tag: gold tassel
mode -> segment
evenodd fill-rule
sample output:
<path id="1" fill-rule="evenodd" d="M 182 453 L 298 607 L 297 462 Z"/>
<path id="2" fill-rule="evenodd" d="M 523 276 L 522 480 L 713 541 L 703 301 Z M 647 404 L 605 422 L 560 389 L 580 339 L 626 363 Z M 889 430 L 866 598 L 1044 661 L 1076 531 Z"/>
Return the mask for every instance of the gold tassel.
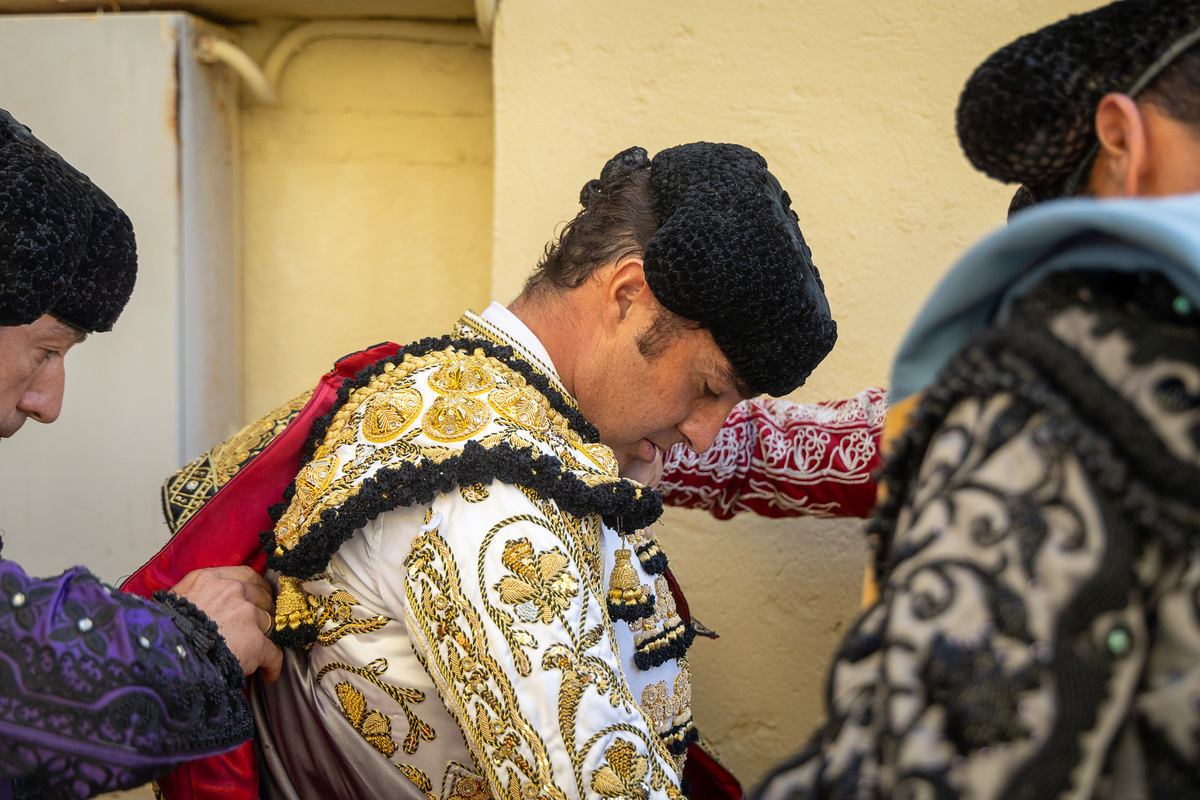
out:
<path id="1" fill-rule="evenodd" d="M 280 576 L 279 580 L 280 586 L 276 601 L 275 630 L 295 629 L 304 624 L 315 625 L 316 619 L 310 599 L 301 587 L 301 579 L 288 576 Z"/>
<path id="2" fill-rule="evenodd" d="M 623 606 L 638 605 L 647 602 L 650 592 L 647 586 L 639 583 L 638 576 L 631 563 L 632 550 L 621 548 L 615 552 L 615 564 L 609 579 L 608 599 L 610 603 Z"/>

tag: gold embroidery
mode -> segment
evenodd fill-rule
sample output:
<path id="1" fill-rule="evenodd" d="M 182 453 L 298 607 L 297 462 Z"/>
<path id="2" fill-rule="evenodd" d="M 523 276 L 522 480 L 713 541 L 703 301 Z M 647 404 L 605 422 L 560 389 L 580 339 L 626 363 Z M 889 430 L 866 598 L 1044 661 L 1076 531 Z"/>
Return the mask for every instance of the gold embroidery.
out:
<path id="1" fill-rule="evenodd" d="M 393 391 L 376 395 L 365 406 L 362 427 L 363 438 L 374 444 L 381 444 L 389 442 L 399 436 L 419 414 L 424 402 L 419 391 L 410 387 L 402 387 Z"/>
<path id="2" fill-rule="evenodd" d="M 550 800 L 566 800 L 566 796 L 554 783 L 553 770 L 544 740 L 521 712 L 514 690 L 490 652 L 480 616 L 464 595 L 456 564 L 447 544 L 434 529 L 415 538 L 406 564 L 409 575 L 406 591 L 410 608 L 414 610 L 416 628 L 429 644 L 428 657 L 437 667 L 429 673 L 436 679 L 445 678 L 442 695 L 464 729 L 475 733 L 468 741 L 475 740 L 487 750 L 476 757 L 492 782 L 510 795 L 526 783 L 545 786 Z"/>
<path id="3" fill-rule="evenodd" d="M 555 614 L 563 611 L 570 606 L 572 598 L 578 595 L 578 581 L 567 569 L 570 560 L 557 548 L 537 554 L 526 537 L 506 542 L 501 561 L 514 574 L 502 577 L 495 587 L 503 603 L 515 606 L 516 616 L 527 622 L 540 621 L 547 624 L 553 622 Z"/>
<path id="4" fill-rule="evenodd" d="M 332 662 L 321 668 L 316 677 L 316 683 L 320 683 L 324 676 L 334 669 L 346 671 L 364 678 L 391 696 L 401 707 L 409 725 L 409 731 L 402 743 L 402 750 L 410 755 L 416 753 L 421 740 L 432 741 L 436 738 L 436 733 L 431 726 L 419 719 L 408 705 L 425 701 L 425 693 L 419 690 L 401 687 L 386 683 L 380 677 L 389 668 L 386 659 L 378 658 L 362 668 L 339 662 Z M 355 724 L 374 746 L 382 752 L 381 745 L 384 727 L 380 720 L 386 723 L 387 739 L 391 741 L 390 721 L 387 716 L 377 712 L 358 715 L 364 724 L 370 724 L 371 734 L 376 740 L 370 738 L 366 729 Z M 354 722 L 339 683 L 335 688 L 349 718 Z M 361 694 L 347 683 L 348 690 L 345 694 L 352 698 L 355 693 L 361 699 Z M 360 707 L 354 706 L 358 711 L 365 710 L 365 699 Z"/>
<path id="5" fill-rule="evenodd" d="M 163 487 L 163 503 L 169 529 L 174 534 L 251 460 L 278 436 L 304 408 L 312 395 L 310 391 L 302 394 L 246 427 L 207 453 L 193 460 L 167 480 Z"/>
<path id="6" fill-rule="evenodd" d="M 650 617 L 629 622 L 629 626 L 634 635 L 635 644 L 640 645 L 646 640 L 655 636 L 666 630 L 677 626 L 682 627 L 682 621 L 678 615 L 677 605 L 668 583 L 664 575 L 657 575 L 654 582 L 655 602 L 654 614 Z"/>
<path id="7" fill-rule="evenodd" d="M 280 575 L 279 580 L 279 590 L 276 597 L 275 620 L 275 629 L 280 630 L 298 627 L 303 624 L 315 624 L 316 620 L 315 610 L 321 601 L 309 595 L 300 587 L 301 579 Z"/>
<path id="8" fill-rule="evenodd" d="M 434 400 L 422 421 L 422 427 L 425 434 L 436 441 L 451 442 L 464 440 L 483 430 L 491 421 L 491 415 L 486 405 L 477 399 L 464 394 L 441 395 Z"/>
<path id="9" fill-rule="evenodd" d="M 430 386 L 442 394 L 457 394 L 476 395 L 487 391 L 496 385 L 495 379 L 474 357 L 454 356 L 435 370 L 428 380 Z"/>
<path id="10" fill-rule="evenodd" d="M 591 787 L 603 797 L 627 800 L 645 800 L 650 795 L 643 782 L 648 772 L 648 762 L 647 757 L 638 753 L 633 743 L 623 739 L 619 739 L 605 750 L 604 757 L 606 763 L 592 773 Z"/>
<path id="11" fill-rule="evenodd" d="M 659 734 L 665 735 L 675 726 L 689 725 L 691 720 L 690 704 L 692 695 L 690 673 L 686 659 L 682 657 L 679 661 L 679 670 L 673 682 L 673 688 L 669 688 L 664 680 L 645 687 L 642 694 L 641 706 Z"/>
<path id="12" fill-rule="evenodd" d="M 538 392 L 527 386 L 519 387 L 512 385 L 498 387 L 489 394 L 488 400 L 493 409 L 503 417 L 514 422 L 523 427 L 542 433 L 550 431 L 549 402 Z"/>
<path id="13" fill-rule="evenodd" d="M 487 487 L 482 484 L 473 484 L 473 485 L 460 487 L 460 494 L 466 502 L 474 504 L 486 500 L 489 496 L 489 491 Z"/>
<path id="14" fill-rule="evenodd" d="M 376 710 L 366 711 L 365 696 L 347 682 L 340 682 L 335 685 L 335 692 L 344 713 L 353 726 L 372 746 L 386 757 L 390 758 L 395 752 L 397 747 L 391 735 L 391 723 L 387 716 Z"/>
<path id="15" fill-rule="evenodd" d="M 432 790 L 432 782 L 424 772 L 413 766 L 405 764 L 396 764 L 395 766 L 430 800 L 435 800 Z"/>
<path id="16" fill-rule="evenodd" d="M 384 627 L 389 619 L 378 614 L 366 619 L 353 618 L 353 608 L 358 605 L 358 600 L 345 590 L 339 589 L 323 600 L 318 596 L 312 596 L 318 602 L 315 606 L 317 613 L 315 623 L 319 630 L 317 645 L 330 646 L 345 636 L 370 633 Z M 333 627 L 326 629 L 327 623 Z"/>
<path id="17" fill-rule="evenodd" d="M 491 796 L 486 781 L 474 776 L 464 775 L 459 775 L 454 778 L 451 791 L 445 800 L 488 800 Z"/>
<path id="18" fill-rule="evenodd" d="M 331 455 L 311 462 L 302 469 L 295 479 L 296 495 L 303 504 L 310 504 L 331 484 L 338 466 L 338 459 L 336 455 Z"/>

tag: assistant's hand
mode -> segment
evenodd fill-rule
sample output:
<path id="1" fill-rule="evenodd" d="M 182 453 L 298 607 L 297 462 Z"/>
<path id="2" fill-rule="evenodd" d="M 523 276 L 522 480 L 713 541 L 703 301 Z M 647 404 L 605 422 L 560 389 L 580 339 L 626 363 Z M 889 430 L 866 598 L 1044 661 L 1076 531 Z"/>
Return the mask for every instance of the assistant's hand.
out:
<path id="1" fill-rule="evenodd" d="M 271 586 L 262 576 L 247 566 L 230 566 L 194 570 L 171 589 L 177 595 L 185 598 L 205 612 L 216 623 L 230 650 L 239 661 L 246 676 L 260 670 L 265 681 L 272 682 L 278 678 L 282 664 L 282 651 L 267 637 L 273 623 L 275 606 Z"/>

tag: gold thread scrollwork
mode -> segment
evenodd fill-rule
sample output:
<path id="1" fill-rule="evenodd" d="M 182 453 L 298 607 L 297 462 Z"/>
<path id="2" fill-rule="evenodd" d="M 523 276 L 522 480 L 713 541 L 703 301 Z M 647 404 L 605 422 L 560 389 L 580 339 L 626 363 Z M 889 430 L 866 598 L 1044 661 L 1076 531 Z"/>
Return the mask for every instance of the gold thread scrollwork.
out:
<path id="1" fill-rule="evenodd" d="M 330 663 L 321 668 L 316 677 L 317 684 L 331 671 L 340 670 L 348 672 L 367 680 L 390 696 L 400 705 L 409 725 L 409 730 L 401 745 L 404 752 L 410 755 L 416 753 L 421 741 L 433 741 L 436 737 L 436 731 L 413 712 L 409 705 L 423 702 L 427 696 L 420 690 L 396 686 L 385 682 L 380 677 L 387 671 L 388 665 L 386 658 L 378 658 L 363 667 L 357 667 L 341 662 Z M 339 683 L 334 688 L 348 718 L 376 749 L 390 757 L 395 751 L 389 718 L 378 711 L 366 712 L 365 700 L 360 692 L 347 683 Z M 391 742 L 391 753 L 386 752 L 385 735 L 387 742 Z"/>

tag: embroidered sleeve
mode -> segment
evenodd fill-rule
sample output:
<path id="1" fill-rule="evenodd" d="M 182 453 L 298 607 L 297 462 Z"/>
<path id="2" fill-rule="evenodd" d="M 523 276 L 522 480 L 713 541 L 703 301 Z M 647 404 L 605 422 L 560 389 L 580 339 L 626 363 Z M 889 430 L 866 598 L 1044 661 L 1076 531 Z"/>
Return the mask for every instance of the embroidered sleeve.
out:
<path id="1" fill-rule="evenodd" d="M 194 606 L 169 595 L 150 602 L 110 589 L 81 567 L 49 580 L 29 578 L 14 562 L 0 561 L 0 742 L 0 775 L 19 777 L 57 797 L 82 797 L 140 785 L 189 760 L 222 752 L 249 738 L 253 729 L 240 668 L 211 622 Z"/>
<path id="2" fill-rule="evenodd" d="M 533 493 L 508 485 L 495 484 L 445 495 L 433 503 L 426 522 L 404 561 L 406 617 L 417 649 L 466 738 L 480 773 L 486 775 L 494 798 L 565 800 L 569 798 L 680 798 L 673 758 L 637 704 L 623 675 L 612 624 L 606 612 L 598 518 L 571 516 Z"/>
<path id="3" fill-rule="evenodd" d="M 883 389 L 868 389 L 850 398 L 804 405 L 781 399 L 752 399 L 737 405 L 720 432 L 712 448 L 700 455 L 678 445 L 665 455 L 660 489 L 665 504 L 706 510 L 721 520 L 746 511 L 769 517 L 812 515 L 824 517 L 847 516 L 866 517 L 874 506 L 876 488 L 874 473 L 880 465 L 879 446 L 888 398 Z"/>

